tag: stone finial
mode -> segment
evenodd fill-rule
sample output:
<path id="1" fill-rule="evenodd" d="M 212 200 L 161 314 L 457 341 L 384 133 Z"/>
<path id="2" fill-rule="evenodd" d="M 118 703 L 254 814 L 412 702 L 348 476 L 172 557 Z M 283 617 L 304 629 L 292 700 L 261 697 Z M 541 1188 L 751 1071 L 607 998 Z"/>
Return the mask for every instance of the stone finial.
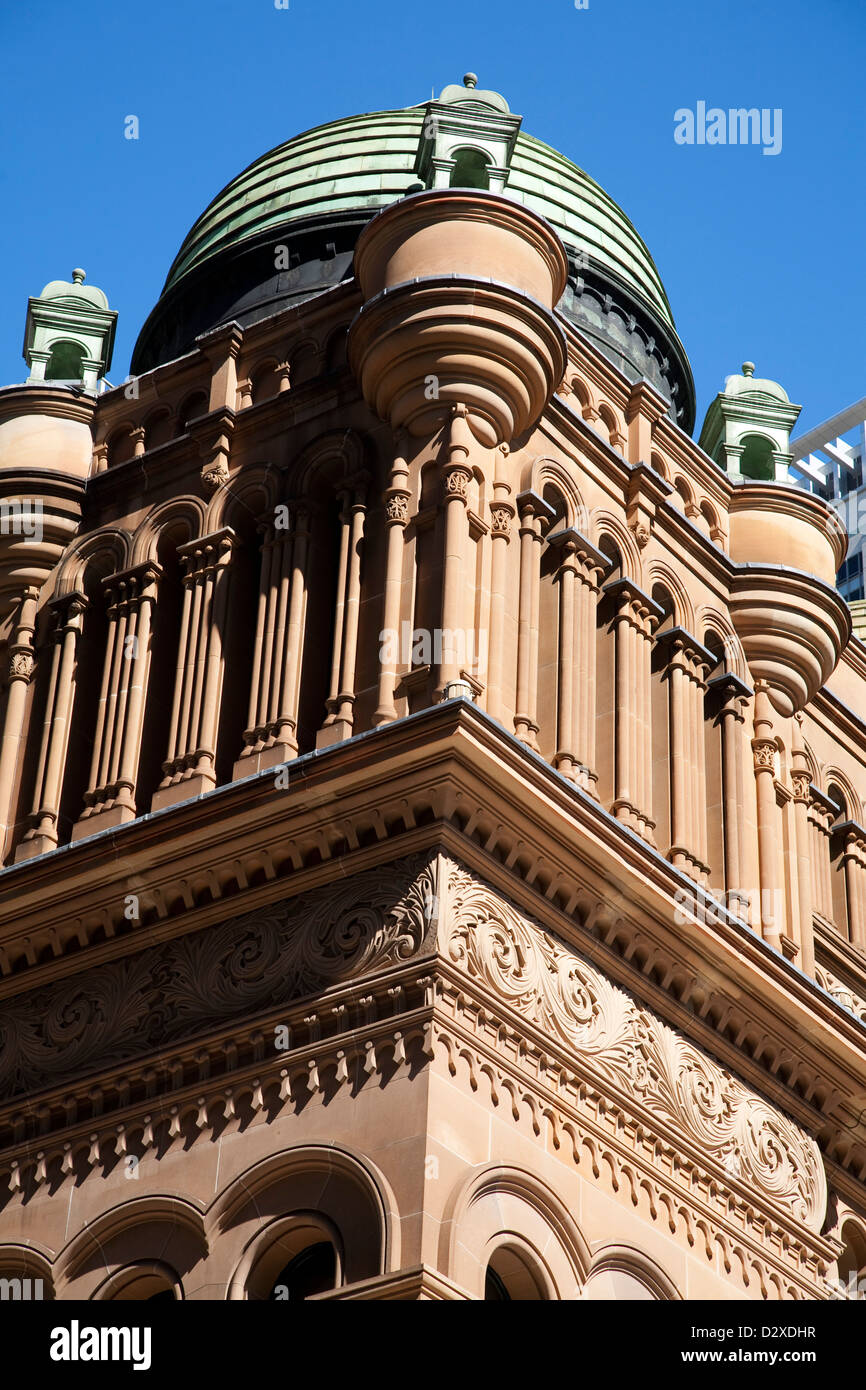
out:
<path id="1" fill-rule="evenodd" d="M 476 87 L 478 79 L 476 73 L 468 72 L 464 75 L 463 80 L 464 86 L 471 89 Z"/>
<path id="2" fill-rule="evenodd" d="M 742 363 L 742 373 L 744 377 L 751 378 L 754 374 L 755 368 L 755 364 L 749 360 Z"/>

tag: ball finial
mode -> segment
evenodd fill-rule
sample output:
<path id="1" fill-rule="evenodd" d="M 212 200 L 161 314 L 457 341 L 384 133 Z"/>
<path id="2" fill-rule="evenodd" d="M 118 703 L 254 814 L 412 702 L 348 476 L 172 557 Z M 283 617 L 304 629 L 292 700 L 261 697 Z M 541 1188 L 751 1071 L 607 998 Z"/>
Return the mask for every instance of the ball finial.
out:
<path id="1" fill-rule="evenodd" d="M 476 74 L 469 72 L 464 75 L 463 80 L 464 86 L 471 89 L 476 87 L 478 79 Z"/>
<path id="2" fill-rule="evenodd" d="M 80 284 L 84 282 L 86 274 L 85 270 L 81 268 L 75 268 L 72 272 L 72 281 L 76 284 Z"/>
<path id="3" fill-rule="evenodd" d="M 742 372 L 745 377 L 752 377 L 755 369 L 755 363 L 747 361 L 742 364 Z"/>

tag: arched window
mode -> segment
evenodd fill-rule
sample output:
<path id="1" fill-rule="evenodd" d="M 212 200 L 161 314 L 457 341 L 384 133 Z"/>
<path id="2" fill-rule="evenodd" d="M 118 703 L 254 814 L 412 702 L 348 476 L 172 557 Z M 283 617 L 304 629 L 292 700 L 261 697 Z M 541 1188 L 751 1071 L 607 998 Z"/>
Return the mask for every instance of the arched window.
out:
<path id="1" fill-rule="evenodd" d="M 596 753 L 598 780 L 598 796 L 603 806 L 610 807 L 614 799 L 616 706 L 615 702 L 616 658 L 615 627 L 614 619 L 615 606 L 609 595 L 605 595 L 604 588 L 625 576 L 621 552 L 610 537 L 602 536 L 597 547 L 611 564 L 596 611 L 597 670 L 596 675 Z"/>
<path id="2" fill-rule="evenodd" d="M 231 560 L 225 629 L 221 634 L 223 654 L 223 679 L 220 703 L 215 766 L 217 786 L 232 781 L 234 764 L 241 752 L 247 721 L 256 634 L 256 610 L 262 560 L 262 533 L 257 530 L 255 519 L 246 506 L 239 505 L 232 509 L 229 524 L 235 532 L 238 543 Z"/>
<path id="3" fill-rule="evenodd" d="M 243 1296 L 248 1301 L 302 1301 L 337 1287 L 345 1281 L 344 1256 L 338 1231 L 321 1213 L 297 1212 L 278 1220 L 274 1225 L 272 1236 L 265 1232 L 264 1242 L 257 1252 L 243 1281 Z"/>
<path id="4" fill-rule="evenodd" d="M 503 1245 L 496 1249 L 488 1264 L 485 1276 L 485 1301 L 545 1301 L 548 1297 L 544 1281 L 524 1252 L 509 1245 Z"/>
<path id="5" fill-rule="evenodd" d="M 167 757 L 173 696 L 178 666 L 183 595 L 181 569 L 176 547 L 191 539 L 187 523 L 165 527 L 158 544 L 157 561 L 162 572 L 157 584 L 157 601 L 153 608 L 150 650 L 151 654 L 136 790 L 136 811 L 139 816 L 150 812 L 153 795 L 162 780 L 162 762 Z"/>
<path id="6" fill-rule="evenodd" d="M 65 764 L 57 825 L 58 845 L 69 843 L 73 827 L 84 809 L 84 795 L 91 781 L 91 762 L 96 734 L 102 680 L 108 640 L 108 619 L 105 594 L 102 582 L 110 566 L 109 557 L 100 555 L 89 564 L 84 583 L 84 591 L 88 601 L 83 620 L 81 636 L 76 648 L 74 686 Z"/>
<path id="7" fill-rule="evenodd" d="M 209 404 L 207 394 L 201 390 L 192 393 L 184 400 L 178 412 L 177 419 L 177 433 L 182 434 L 186 432 L 191 421 L 207 413 Z"/>
<path id="8" fill-rule="evenodd" d="M 661 639 L 675 624 L 673 598 L 664 585 L 656 584 L 652 590 L 651 598 L 662 610 L 663 615 L 656 630 L 651 659 L 651 680 L 652 812 L 656 845 L 663 854 L 667 854 L 671 844 L 671 746 L 669 673 L 670 645 Z"/>
<path id="9" fill-rule="evenodd" d="M 134 1301 L 167 1302 L 182 1301 L 184 1296 L 180 1277 L 172 1267 L 160 1261 L 143 1260 L 117 1270 L 99 1287 L 93 1297 L 98 1301 Z"/>
<path id="10" fill-rule="evenodd" d="M 334 1288 L 336 1283 L 337 1269 L 336 1252 L 330 1241 L 322 1241 L 310 1245 L 289 1260 L 278 1274 L 268 1295 L 269 1301 L 301 1301 Z"/>
<path id="11" fill-rule="evenodd" d="M 740 471 L 743 477 L 753 480 L 773 480 L 775 476 L 772 442 L 765 436 L 754 434 L 744 436 L 742 442 L 744 449 L 740 463 Z"/>
<path id="12" fill-rule="evenodd" d="M 551 539 L 567 525 L 567 510 L 565 500 L 557 489 L 548 484 L 543 489 L 543 499 L 554 511 L 547 530 L 547 541 L 542 552 L 540 570 L 538 656 L 537 695 L 538 745 L 543 758 L 552 763 L 557 753 L 559 706 L 559 658 L 564 635 L 561 629 L 560 590 L 559 574 L 563 556 L 560 547 Z"/>
<path id="13" fill-rule="evenodd" d="M 134 441 L 131 431 L 131 426 L 127 424 L 122 426 L 112 434 L 108 442 L 108 463 L 113 466 L 127 461 L 134 456 Z"/>
<path id="14" fill-rule="evenodd" d="M 740 885 L 725 882 L 724 838 L 726 831 L 724 813 L 724 780 L 720 699 L 716 687 L 709 686 L 705 699 L 704 735 L 705 743 L 707 838 L 711 884 L 713 888 L 733 890 Z M 716 632 L 706 631 L 703 636 L 703 645 L 714 659 L 714 665 L 707 675 L 708 684 L 728 671 L 723 639 Z"/>
<path id="15" fill-rule="evenodd" d="M 851 1222 L 845 1222 L 840 1236 L 845 1243 L 844 1249 L 838 1260 L 838 1275 L 848 1297 L 861 1301 L 866 1301 L 866 1234 Z"/>
<path id="16" fill-rule="evenodd" d="M 272 398 L 278 393 L 279 379 L 275 362 L 270 362 L 257 367 L 252 376 L 252 399 L 254 404 L 258 404 L 263 401 Z"/>
<path id="17" fill-rule="evenodd" d="M 489 190 L 489 158 L 479 150 L 467 148 L 458 150 L 454 153 L 454 163 L 450 180 L 450 187 L 472 188 Z"/>
<path id="18" fill-rule="evenodd" d="M 849 819 L 849 812 L 846 798 L 837 784 L 831 783 L 828 787 L 828 797 L 837 811 L 830 837 L 830 860 L 833 920 L 837 929 L 844 938 L 849 939 L 849 911 L 846 878 L 846 835 L 841 828 Z"/>
<path id="19" fill-rule="evenodd" d="M 45 380 L 72 381 L 80 381 L 83 376 L 84 347 L 74 341 L 57 341 L 52 346 L 45 373 Z"/>
<path id="20" fill-rule="evenodd" d="M 145 443 L 148 451 L 168 442 L 173 437 L 174 423 L 171 414 L 168 410 L 159 410 L 152 413 L 145 422 Z"/>

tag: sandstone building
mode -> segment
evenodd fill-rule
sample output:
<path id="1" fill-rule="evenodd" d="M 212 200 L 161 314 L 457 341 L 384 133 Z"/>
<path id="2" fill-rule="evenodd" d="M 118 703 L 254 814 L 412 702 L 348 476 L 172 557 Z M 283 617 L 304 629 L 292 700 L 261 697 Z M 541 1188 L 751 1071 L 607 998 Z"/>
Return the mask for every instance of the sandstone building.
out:
<path id="1" fill-rule="evenodd" d="M 749 364 L 710 407 L 698 447 L 692 375 L 650 252 L 611 198 L 470 76 L 428 104 L 337 121 L 280 145 L 227 185 L 190 231 L 138 341 L 128 382 L 99 391 L 110 365 L 115 314 L 80 270 L 30 301 L 25 339 L 29 381 L 0 390 L 0 598 L 6 674 L 0 716 L 0 1274 L 58 1299 L 828 1299 L 866 1275 L 866 651 L 833 584 L 847 541 L 830 506 L 787 482 L 788 441 L 797 408 Z"/>

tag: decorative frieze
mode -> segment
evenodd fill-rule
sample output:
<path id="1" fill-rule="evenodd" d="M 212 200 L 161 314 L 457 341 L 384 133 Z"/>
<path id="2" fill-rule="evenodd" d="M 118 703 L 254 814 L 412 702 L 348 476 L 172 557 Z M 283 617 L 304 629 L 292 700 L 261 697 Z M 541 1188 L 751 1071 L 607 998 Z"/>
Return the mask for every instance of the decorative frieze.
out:
<path id="1" fill-rule="evenodd" d="M 821 1230 L 826 1210 L 827 1183 L 820 1151 L 811 1138 L 739 1080 L 651 1013 L 577 954 L 459 866 L 450 863 L 447 875 L 447 907 L 440 939 L 440 951 L 470 977 L 481 980 L 507 1008 L 569 1047 L 571 1059 L 598 1083 L 604 1080 L 633 1106 L 661 1124 L 667 1137 L 687 1140 L 724 1181 L 742 1185 L 816 1234 Z"/>
<path id="2" fill-rule="evenodd" d="M 219 1024 L 409 959 L 430 942 L 437 890 L 431 856 L 421 856 L 363 874 L 331 889 L 293 899 L 89 971 L 65 983 L 17 997 L 0 1008 L 0 1035 L 6 1040 L 0 1056 L 0 1099 L 71 1079 L 87 1070 L 145 1056 L 154 1047 L 168 1046 Z"/>

